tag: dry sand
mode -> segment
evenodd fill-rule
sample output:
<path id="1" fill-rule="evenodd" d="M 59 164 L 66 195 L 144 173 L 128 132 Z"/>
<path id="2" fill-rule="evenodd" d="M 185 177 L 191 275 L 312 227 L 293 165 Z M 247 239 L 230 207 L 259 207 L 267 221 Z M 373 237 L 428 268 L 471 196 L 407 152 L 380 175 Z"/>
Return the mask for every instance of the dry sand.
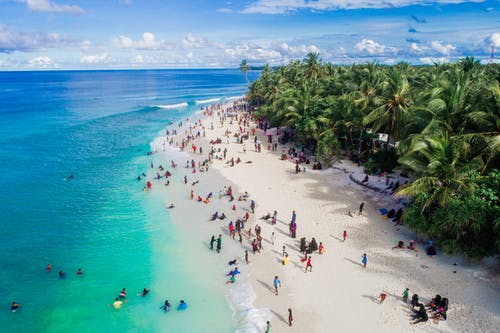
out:
<path id="1" fill-rule="evenodd" d="M 391 249 L 398 240 L 408 241 L 417 237 L 403 228 L 396 228 L 378 214 L 378 208 L 396 206 L 397 202 L 388 195 L 374 192 L 353 183 L 348 177 L 349 172 L 360 172 L 357 167 L 346 161 L 340 169 L 312 170 L 308 165 L 305 173 L 295 174 L 293 162 L 279 159 L 281 149 L 287 149 L 279 144 L 277 152 L 268 151 L 266 139 L 258 129 L 257 134 L 263 148 L 262 153 L 254 152 L 253 137 L 245 142 L 246 154 L 231 134 L 228 139 L 223 135 L 228 128 L 233 133 L 239 131 L 237 122 L 230 124 L 228 119 L 222 126 L 217 116 L 201 117 L 207 137 L 194 140 L 195 145 L 203 147 L 205 159 L 210 148 L 209 139 L 223 138 L 223 143 L 214 147 L 228 150 L 226 161 L 213 161 L 211 168 L 217 170 L 217 175 L 207 176 L 214 171 L 197 175 L 201 184 L 208 178 L 214 197 L 225 184 L 235 184 L 235 199 L 246 190 L 256 202 L 256 210 L 245 227 L 253 227 L 258 223 L 262 228 L 264 239 L 262 254 L 250 255 L 251 265 L 239 265 L 244 273 L 242 281 L 228 287 L 236 290 L 232 297 L 246 297 L 246 300 L 232 300 L 235 304 L 253 301 L 250 292 L 237 284 L 249 282 L 257 296 L 249 312 L 240 311 L 242 325 L 246 324 L 241 331 L 264 331 L 266 318 L 271 315 L 272 332 L 479 332 L 498 332 L 500 325 L 499 281 L 496 274 L 488 271 L 485 264 L 468 263 L 457 257 L 449 257 L 440 253 L 434 258 L 426 257 L 422 244 L 418 244 L 418 252 Z M 426 324 L 410 325 L 411 310 L 400 298 L 406 286 L 410 289 L 410 296 L 416 292 L 425 304 L 436 294 L 450 298 L 448 320 L 437 323 L 430 319 Z M 229 221 L 242 216 L 249 208 L 249 202 L 235 202 L 238 208 L 236 212 L 229 211 L 232 203 L 216 198 L 202 210 L 207 217 L 215 211 L 224 212 L 230 217 L 215 227 L 213 233 L 222 231 Z M 313 271 L 305 274 L 298 247 L 300 237 L 313 238 L 325 245 L 326 254 L 312 254 Z M 225 232 L 225 244 L 232 243 L 224 259 L 235 257 L 241 260 L 244 249 L 251 250 L 248 239 L 244 236 L 243 247 L 236 241 L 231 240 Z M 288 227 L 293 209 L 297 212 L 297 239 L 288 237 Z M 278 210 L 278 222 L 275 226 L 258 218 Z M 278 296 L 274 295 L 272 286 L 274 275 L 278 275 L 283 285 Z M 290 264 L 284 267 L 281 263 L 283 245 L 291 257 Z M 232 167 L 225 163 L 232 157 L 240 157 L 243 162 Z M 294 322 L 292 327 L 287 326 L 288 308 L 293 308 Z M 367 252 L 368 264 L 366 270 L 361 267 L 361 256 Z M 366 201 L 363 216 L 357 216 L 358 208 L 362 201 Z M 383 304 L 378 304 L 378 297 L 382 292 L 389 295 Z M 273 246 L 269 241 L 273 230 L 277 236 L 277 244 Z M 342 242 L 342 231 L 347 230 L 347 240 Z M 192 208 L 193 203 L 189 202 L 181 211 Z M 247 324 L 252 319 L 258 321 L 252 325 Z M 353 212 L 353 217 L 348 216 L 347 211 Z M 210 131 L 211 122 L 216 127 Z M 205 184 L 204 191 L 209 191 Z"/>

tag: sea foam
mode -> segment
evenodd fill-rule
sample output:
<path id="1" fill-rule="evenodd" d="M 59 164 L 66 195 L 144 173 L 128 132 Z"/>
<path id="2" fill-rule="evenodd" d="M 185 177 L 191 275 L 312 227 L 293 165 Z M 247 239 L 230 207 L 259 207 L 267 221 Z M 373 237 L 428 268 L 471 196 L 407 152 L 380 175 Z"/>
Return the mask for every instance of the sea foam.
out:
<path id="1" fill-rule="evenodd" d="M 200 104 L 204 104 L 213 103 L 217 102 L 221 100 L 221 98 L 209 98 L 211 99 L 200 100 L 196 100 L 195 103 L 199 105 Z"/>
<path id="2" fill-rule="evenodd" d="M 187 102 L 183 102 L 181 103 L 174 104 L 158 105 L 154 105 L 154 107 L 165 109 L 174 109 L 183 108 L 188 106 L 188 104 Z"/>

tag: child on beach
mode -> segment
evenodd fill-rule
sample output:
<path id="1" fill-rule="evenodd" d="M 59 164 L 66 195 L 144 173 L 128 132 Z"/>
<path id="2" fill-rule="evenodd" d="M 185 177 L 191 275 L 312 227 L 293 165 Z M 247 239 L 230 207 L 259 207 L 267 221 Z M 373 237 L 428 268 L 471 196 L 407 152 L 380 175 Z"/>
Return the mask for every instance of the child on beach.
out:
<path id="1" fill-rule="evenodd" d="M 402 299 L 406 304 L 409 296 L 409 288 L 406 288 L 404 292 L 403 291 Z"/>
<path id="2" fill-rule="evenodd" d="M 279 276 L 275 276 L 273 283 L 275 291 L 275 295 L 278 296 L 278 290 L 281 286 L 281 283 L 278 277 Z"/>
<path id="3" fill-rule="evenodd" d="M 318 250 L 319 254 L 321 255 L 323 254 L 325 250 L 323 245 L 322 242 L 320 242 Z"/>
<path id="4" fill-rule="evenodd" d="M 265 333 L 270 333 L 270 329 L 271 327 L 270 321 L 266 321 L 266 328 Z"/>
<path id="5" fill-rule="evenodd" d="M 306 264 L 305 273 L 307 273 L 309 267 L 309 271 L 312 272 L 312 269 L 311 256 L 308 256 Z"/>

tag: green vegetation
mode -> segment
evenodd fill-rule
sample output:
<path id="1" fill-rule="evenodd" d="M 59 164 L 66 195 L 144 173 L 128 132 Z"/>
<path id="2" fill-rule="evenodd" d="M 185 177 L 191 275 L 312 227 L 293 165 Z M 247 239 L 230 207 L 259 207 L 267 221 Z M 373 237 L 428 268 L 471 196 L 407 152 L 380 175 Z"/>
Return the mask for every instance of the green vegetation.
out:
<path id="1" fill-rule="evenodd" d="M 405 212 L 403 220 L 410 227 L 439 241 L 448 252 L 461 252 L 470 257 L 479 257 L 500 252 L 500 174 L 496 169 L 500 164 L 500 65 L 483 65 L 469 57 L 454 64 L 437 64 L 433 66 L 413 66 L 404 62 L 390 67 L 373 63 L 345 66 L 335 66 L 321 61 L 319 54 L 311 53 L 302 61 L 294 61 L 287 65 L 274 68 L 265 66 L 259 79 L 252 83 L 247 98 L 256 108 L 256 114 L 269 120 L 272 126 L 287 126 L 294 129 L 297 143 L 314 151 L 324 160 L 330 160 L 336 154 L 356 154 L 364 163 L 368 173 L 376 170 L 389 171 L 397 167 L 410 174 L 415 181 L 401 188 L 396 194 L 413 198 L 412 202 Z M 387 134 L 374 145 L 376 133 Z"/>

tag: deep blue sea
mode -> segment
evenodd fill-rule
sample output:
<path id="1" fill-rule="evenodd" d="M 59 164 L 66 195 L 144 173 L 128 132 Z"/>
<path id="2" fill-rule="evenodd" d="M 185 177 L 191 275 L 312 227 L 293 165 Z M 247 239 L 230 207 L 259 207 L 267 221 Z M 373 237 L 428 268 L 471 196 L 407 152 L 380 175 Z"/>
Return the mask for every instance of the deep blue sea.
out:
<path id="1" fill-rule="evenodd" d="M 163 200 L 154 196 L 145 196 L 136 180 L 137 175 L 148 170 L 149 160 L 145 153 L 161 130 L 200 109 L 204 101 L 243 95 L 247 88 L 246 78 L 237 70 L 215 70 L 71 71 L 31 72 L 0 72 L 0 332 L 231 332 L 235 326 L 226 300 L 218 296 L 189 264 L 179 265 L 175 260 L 178 249 L 183 247 L 183 238 L 174 225 L 169 223 Z M 174 305 L 182 298 L 190 300 L 189 312 L 163 314 L 158 308 L 167 296 Z M 124 286 L 129 291 L 129 301 L 118 311 L 108 306 Z M 144 287 L 152 287 L 152 293 L 146 298 L 134 297 Z M 9 309 L 12 300 L 21 303 L 21 308 L 13 314 Z M 77 277 L 76 270 L 81 267 L 85 273 Z M 67 274 L 63 280 L 58 275 L 60 269 Z M 46 264 L 51 264 L 52 272 L 46 272 Z M 259 74 L 255 72 L 249 75 L 252 80 Z M 158 254 L 158 244 L 162 244 L 163 250 Z M 208 300 L 203 306 L 195 306 Z"/>

